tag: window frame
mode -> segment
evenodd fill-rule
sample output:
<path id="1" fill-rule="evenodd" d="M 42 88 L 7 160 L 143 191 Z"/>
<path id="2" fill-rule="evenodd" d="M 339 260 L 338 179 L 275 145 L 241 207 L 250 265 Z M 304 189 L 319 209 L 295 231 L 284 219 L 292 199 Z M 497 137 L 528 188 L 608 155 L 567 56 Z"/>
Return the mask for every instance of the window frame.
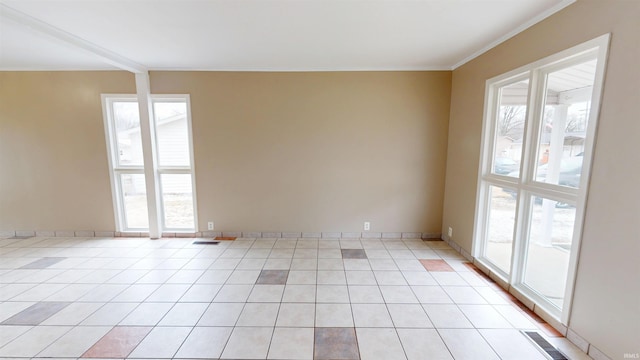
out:
<path id="1" fill-rule="evenodd" d="M 186 115 L 188 134 L 189 166 L 160 166 L 157 157 L 157 143 L 156 118 L 155 114 L 150 120 L 152 139 L 152 149 L 147 148 L 142 143 L 142 152 L 151 151 L 153 155 L 153 171 L 155 175 L 157 194 L 147 194 L 147 196 L 156 196 L 157 211 L 159 215 L 161 233 L 167 232 L 176 233 L 195 233 L 198 227 L 197 201 L 191 111 L 189 94 L 169 94 L 155 95 L 151 94 L 151 107 L 160 102 L 169 102 L 184 101 L 186 105 Z M 113 102 L 129 102 L 138 103 L 138 98 L 136 94 L 101 94 L 106 144 L 107 149 L 110 181 L 116 228 L 118 232 L 131 233 L 148 232 L 149 228 L 139 228 L 129 227 L 124 208 L 124 194 L 121 183 L 121 174 L 138 174 L 145 175 L 145 165 L 120 165 L 119 161 L 117 143 L 117 132 L 115 128 Z M 194 222 L 193 227 L 188 229 L 166 227 L 164 205 L 160 178 L 161 174 L 189 174 L 191 178 L 192 197 Z"/>
<path id="2" fill-rule="evenodd" d="M 595 140 L 610 38 L 610 34 L 606 34 L 542 59 L 487 80 L 485 86 L 485 99 L 480 158 L 478 174 L 472 255 L 477 261 L 525 297 L 533 301 L 546 313 L 566 325 L 571 313 L 577 266 L 581 242 Z M 580 186 L 576 188 L 543 182 L 536 180 L 537 163 L 544 107 L 547 88 L 546 83 L 547 75 L 553 72 L 585 61 L 592 58 L 597 60 L 586 132 Z M 575 205 L 576 211 L 563 305 L 562 309 L 557 308 L 541 295 L 524 283 L 525 260 L 527 256 L 528 238 L 531 229 L 532 199 L 536 196 L 565 202 Z M 496 174 L 492 172 L 496 139 L 496 121 L 499 108 L 500 88 L 528 78 L 529 82 L 519 177 L 517 178 Z M 506 273 L 484 256 L 487 242 L 490 186 L 506 187 L 517 190 L 516 208 L 510 271 Z"/>

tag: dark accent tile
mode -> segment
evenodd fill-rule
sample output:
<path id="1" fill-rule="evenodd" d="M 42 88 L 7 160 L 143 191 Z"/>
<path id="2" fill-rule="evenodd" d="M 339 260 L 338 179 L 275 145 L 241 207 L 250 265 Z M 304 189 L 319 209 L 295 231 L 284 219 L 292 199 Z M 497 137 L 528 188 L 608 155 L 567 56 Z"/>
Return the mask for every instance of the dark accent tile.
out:
<path id="1" fill-rule="evenodd" d="M 218 236 L 219 237 L 215 237 L 214 240 L 236 240 L 236 237 L 232 237 Z"/>
<path id="2" fill-rule="evenodd" d="M 431 260 L 419 259 L 420 263 L 424 266 L 427 271 L 438 271 L 455 272 L 455 270 L 444 260 Z"/>
<path id="3" fill-rule="evenodd" d="M 5 325 L 38 325 L 42 322 L 66 307 L 71 303 L 68 302 L 39 302 L 5 320 L 0 324 Z"/>
<path id="4" fill-rule="evenodd" d="M 195 245 L 218 245 L 221 243 L 218 241 L 196 241 L 192 243 Z"/>
<path id="5" fill-rule="evenodd" d="M 64 257 L 45 257 L 20 267 L 20 269 L 44 269 L 50 266 L 66 259 L 68 258 Z"/>
<path id="6" fill-rule="evenodd" d="M 360 359 L 356 336 L 354 328 L 315 328 L 315 338 L 314 359 L 330 359 L 343 360 Z"/>
<path id="7" fill-rule="evenodd" d="M 289 272 L 288 270 L 262 270 L 255 284 L 279 285 L 284 285 L 286 284 Z"/>
<path id="8" fill-rule="evenodd" d="M 367 256 L 365 250 L 361 249 L 342 249 L 342 255 L 343 259 L 367 259 Z"/>
<path id="9" fill-rule="evenodd" d="M 152 329 L 152 327 L 131 327 L 117 326 L 111 330 L 82 355 L 83 358 L 125 358 L 133 351 Z"/>

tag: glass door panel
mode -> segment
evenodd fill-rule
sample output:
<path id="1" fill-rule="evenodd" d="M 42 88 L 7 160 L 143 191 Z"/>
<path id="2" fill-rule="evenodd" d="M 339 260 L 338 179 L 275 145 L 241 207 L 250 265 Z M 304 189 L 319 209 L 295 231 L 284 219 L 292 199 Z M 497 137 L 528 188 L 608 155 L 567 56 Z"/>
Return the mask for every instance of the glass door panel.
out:
<path id="1" fill-rule="evenodd" d="M 489 186 L 489 200 L 487 232 L 484 253 L 484 257 L 490 261 L 501 270 L 508 274 L 510 273 L 513 240 L 516 211 L 516 191 L 512 189 L 493 186 Z"/>
<path id="2" fill-rule="evenodd" d="M 162 191 L 162 200 L 164 219 L 164 225 L 166 229 L 192 229 L 196 226 L 194 222 L 192 180 L 191 174 L 161 174 L 160 178 Z"/>
<path id="3" fill-rule="evenodd" d="M 563 307 L 569 264 L 570 255 L 576 217 L 576 209 L 572 205 L 547 198 L 531 196 L 530 227 L 527 250 L 524 262 L 524 278 L 523 283 L 559 309 Z"/>
<path id="4" fill-rule="evenodd" d="M 149 226 L 145 178 L 144 174 L 119 174 L 122 199 L 123 213 L 125 229 L 135 229 L 146 230 Z"/>
<path id="5" fill-rule="evenodd" d="M 154 122 L 158 163 L 158 170 L 161 193 L 160 199 L 161 207 L 162 228 L 166 231 L 189 232 L 196 230 L 196 216 L 194 194 L 194 178 L 188 98 L 184 96 L 174 96 L 172 97 L 154 99 Z"/>

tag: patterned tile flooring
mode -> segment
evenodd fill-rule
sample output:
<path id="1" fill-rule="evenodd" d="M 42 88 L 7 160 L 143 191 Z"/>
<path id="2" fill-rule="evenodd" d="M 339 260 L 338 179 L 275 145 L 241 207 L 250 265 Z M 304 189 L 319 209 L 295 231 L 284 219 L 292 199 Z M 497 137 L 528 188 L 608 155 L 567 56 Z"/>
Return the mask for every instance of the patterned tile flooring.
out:
<path id="1" fill-rule="evenodd" d="M 444 242 L 413 239 L 382 240 L 360 239 L 241 239 L 221 241 L 218 245 L 193 244 L 194 239 L 139 239 L 30 238 L 26 239 L 0 239 L 0 358 L 197 359 L 546 359 L 519 330 L 536 330 L 573 360 L 588 358 L 558 333 L 483 275 Z"/>

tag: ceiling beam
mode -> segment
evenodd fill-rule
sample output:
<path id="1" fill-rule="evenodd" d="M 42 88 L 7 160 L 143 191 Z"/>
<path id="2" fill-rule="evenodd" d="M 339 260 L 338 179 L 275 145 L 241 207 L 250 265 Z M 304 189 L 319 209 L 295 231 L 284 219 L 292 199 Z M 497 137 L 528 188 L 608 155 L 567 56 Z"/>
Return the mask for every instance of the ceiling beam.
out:
<path id="1" fill-rule="evenodd" d="M 131 60 L 66 31 L 12 8 L 0 2 L 0 18 L 6 19 L 57 40 L 81 50 L 89 53 L 118 68 L 135 73 L 147 73 L 148 68 Z"/>

